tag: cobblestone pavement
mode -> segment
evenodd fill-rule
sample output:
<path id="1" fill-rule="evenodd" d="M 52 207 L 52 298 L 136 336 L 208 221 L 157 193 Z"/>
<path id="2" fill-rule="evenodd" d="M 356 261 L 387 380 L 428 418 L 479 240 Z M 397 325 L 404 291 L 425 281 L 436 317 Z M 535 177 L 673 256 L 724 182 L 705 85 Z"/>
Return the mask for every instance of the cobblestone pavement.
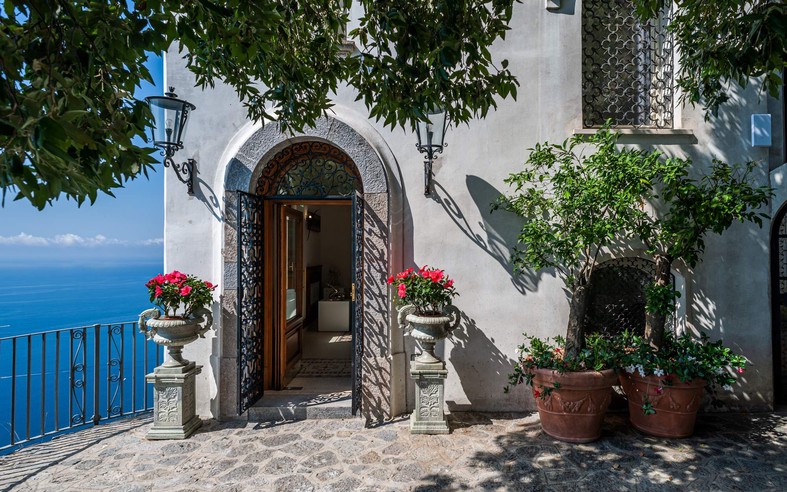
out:
<path id="1" fill-rule="evenodd" d="M 787 490 L 787 414 L 720 415 L 701 416 L 695 436 L 682 441 L 646 437 L 628 428 L 624 415 L 608 415 L 602 440 L 580 446 L 558 442 L 542 433 L 536 414 L 511 415 L 464 413 L 451 415 L 452 434 L 444 436 L 410 435 L 404 418 L 375 428 L 365 428 L 360 420 L 314 420 L 277 424 L 208 421 L 196 435 L 186 441 L 146 441 L 143 437 L 151 421 L 147 418 L 128 419 L 71 434 L 0 458 L 0 489 L 65 492 L 103 490 L 125 492 L 154 490 L 292 491 L 563 490 L 752 490 Z"/>

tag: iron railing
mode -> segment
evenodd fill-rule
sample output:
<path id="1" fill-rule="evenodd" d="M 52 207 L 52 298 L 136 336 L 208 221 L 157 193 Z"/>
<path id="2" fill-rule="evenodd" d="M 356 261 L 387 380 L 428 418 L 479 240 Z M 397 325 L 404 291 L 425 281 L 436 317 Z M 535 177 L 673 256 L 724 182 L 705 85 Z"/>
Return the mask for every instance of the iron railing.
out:
<path id="1" fill-rule="evenodd" d="M 96 424 L 109 419 L 133 415 L 153 410 L 153 390 L 145 385 L 145 375 L 162 362 L 163 350 L 139 332 L 135 321 L 57 330 L 0 338 L 0 455 L 7 454 L 26 444 L 47 439 L 65 432 Z"/>

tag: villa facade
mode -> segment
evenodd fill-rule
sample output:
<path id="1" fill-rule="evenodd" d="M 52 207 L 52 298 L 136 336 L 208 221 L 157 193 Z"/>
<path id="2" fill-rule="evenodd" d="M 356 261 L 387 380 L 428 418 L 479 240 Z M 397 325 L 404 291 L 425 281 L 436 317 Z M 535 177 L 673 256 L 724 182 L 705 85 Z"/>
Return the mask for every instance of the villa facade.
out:
<path id="1" fill-rule="evenodd" d="M 424 195 L 424 165 L 414 132 L 389 128 L 371 119 L 351 88 L 339 88 L 332 113 L 301 134 L 281 134 L 276 124 L 251 123 L 232 89 L 221 85 L 201 91 L 174 46 L 165 58 L 165 84 L 195 105 L 178 159 L 195 159 L 198 171 L 192 197 L 170 171 L 165 176 L 165 266 L 218 283 L 214 306 L 214 332 L 184 349 L 185 356 L 204 366 L 197 385 L 197 411 L 202 417 L 241 418 L 263 394 L 285 388 L 309 357 L 324 359 L 310 340 L 325 332 L 328 342 L 346 343 L 352 407 L 370 421 L 382 421 L 413 409 L 414 392 L 407 368 L 415 347 L 399 326 L 386 277 L 408 267 L 437 266 L 454 278 L 463 319 L 453 336 L 437 347 L 450 370 L 445 389 L 446 411 L 521 411 L 535 408 L 527 391 L 502 392 L 523 332 L 546 337 L 564 333 L 568 317 L 568 301 L 563 282 L 551 270 L 515 275 L 508 258 L 521 222 L 505 212 L 490 213 L 490 204 L 508 188 L 502 180 L 522 167 L 530 147 L 542 141 L 561 142 L 575 133 L 591 133 L 609 117 L 623 133 L 623 144 L 691 158 L 700 169 L 716 158 L 731 163 L 758 162 L 752 180 L 776 188 L 765 226 L 735 223 L 723 236 L 708 236 L 704 261 L 693 269 L 677 264 L 672 276 L 681 295 L 673 323 L 677 330 L 703 331 L 742 352 L 752 365 L 727 400 L 730 409 L 771 410 L 781 383 L 787 336 L 782 336 L 782 315 L 787 326 L 787 196 L 784 145 L 784 101 L 763 95 L 756 80 L 707 121 L 701 107 L 681 106 L 673 80 L 677 58 L 668 36 L 659 25 L 641 25 L 627 12 L 605 8 L 606 2 L 584 0 L 553 10 L 534 0 L 515 5 L 511 32 L 494 48 L 496 60 L 505 58 L 521 84 L 518 100 L 506 99 L 484 119 L 448 128 L 444 152 L 434 162 L 431 194 Z M 649 257 L 634 244 L 626 259 L 601 258 L 647 272 Z M 770 137 L 770 146 L 753 139 L 752 120 L 756 137 Z M 325 331 L 331 318 L 340 325 L 337 331 Z M 339 315 L 327 314 L 338 305 Z"/>

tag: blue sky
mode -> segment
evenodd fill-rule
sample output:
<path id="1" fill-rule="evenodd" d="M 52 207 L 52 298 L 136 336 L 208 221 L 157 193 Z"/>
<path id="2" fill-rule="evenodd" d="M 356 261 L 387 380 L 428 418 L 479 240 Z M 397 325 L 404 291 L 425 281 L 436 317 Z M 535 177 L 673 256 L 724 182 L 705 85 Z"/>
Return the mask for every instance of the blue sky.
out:
<path id="1" fill-rule="evenodd" d="M 26 201 L 13 201 L 14 192 L 7 196 L 5 206 L 0 209 L 0 268 L 23 267 L 35 264 L 59 264 L 104 263 L 108 264 L 161 262 L 163 257 L 163 183 L 164 167 L 157 165 L 147 179 L 143 176 L 114 191 L 115 198 L 101 193 L 94 204 L 85 203 L 79 208 L 73 200 L 60 199 L 40 212 Z M 143 83 L 136 93 L 137 98 L 162 94 L 163 65 L 161 56 L 151 56 L 147 64 L 157 85 Z"/>

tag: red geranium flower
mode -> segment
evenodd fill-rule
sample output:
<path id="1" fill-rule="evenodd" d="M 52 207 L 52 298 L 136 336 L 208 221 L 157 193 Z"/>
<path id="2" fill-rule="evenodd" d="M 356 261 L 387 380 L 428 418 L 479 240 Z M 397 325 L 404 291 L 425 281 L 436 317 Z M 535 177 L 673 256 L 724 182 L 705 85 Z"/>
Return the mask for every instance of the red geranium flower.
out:
<path id="1" fill-rule="evenodd" d="M 186 318 L 199 309 L 208 307 L 213 300 L 211 291 L 217 287 L 215 284 L 200 279 L 195 276 L 184 274 L 176 270 L 164 275 L 160 274 L 152 278 L 145 284 L 148 289 L 150 301 L 160 308 L 164 316 L 171 317 L 182 317 Z"/>

